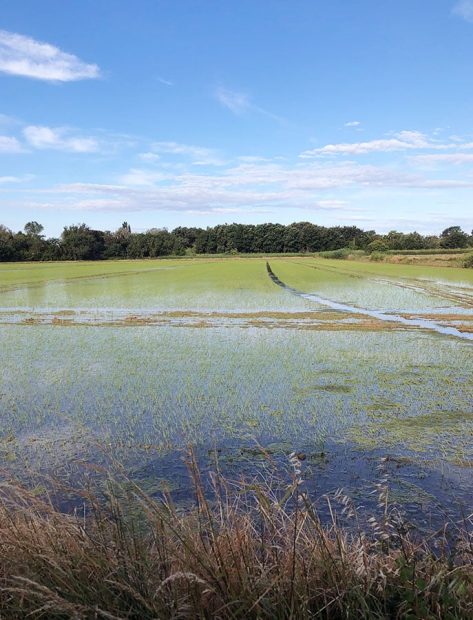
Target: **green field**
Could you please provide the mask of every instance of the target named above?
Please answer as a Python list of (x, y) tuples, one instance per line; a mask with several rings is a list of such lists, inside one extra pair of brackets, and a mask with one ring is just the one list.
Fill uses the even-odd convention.
[[(70, 480), (77, 474), (78, 463), (101, 463), (112, 455), (154, 490), (157, 481), (166, 479), (172, 487), (179, 487), (181, 475), (175, 452), (191, 442), (205, 454), (208, 447), (218, 447), (223, 462), (250, 472), (258, 466), (257, 442), (282, 461), (291, 450), (305, 450), (315, 486), (327, 492), (342, 485), (361, 495), (365, 484), (375, 475), (376, 459), (387, 455), (398, 464), (398, 493), (407, 501), (449, 502), (449, 491), (465, 504), (472, 499), (473, 423), (471, 365), (473, 321), (473, 276), (470, 270), (329, 260), (306, 257), (269, 257), (272, 271), (293, 291), (277, 286), (268, 275), (265, 258), (237, 258), (0, 265), (0, 337), (2, 361), (0, 448), (3, 467), (15, 474), (50, 472)], [(384, 320), (384, 314), (410, 319), (428, 319), (425, 327)], [(439, 333), (437, 327), (451, 328), (461, 335)], [(345, 309), (332, 307), (338, 301)], [(353, 470), (361, 473), (354, 481)]]

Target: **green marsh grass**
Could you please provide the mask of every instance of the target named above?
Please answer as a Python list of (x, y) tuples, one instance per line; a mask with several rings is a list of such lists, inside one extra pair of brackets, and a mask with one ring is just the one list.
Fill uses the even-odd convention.
[[(425, 459), (439, 467), (457, 466), (464, 472), (471, 461), (471, 406), (473, 395), (470, 368), (471, 344), (419, 331), (386, 329), (378, 324), (353, 325), (343, 313), (337, 313), (280, 289), (268, 277), (264, 258), (230, 258), (4, 265), (0, 271), (0, 308), (10, 307), (0, 328), (2, 367), (0, 394), (0, 455), (4, 469), (18, 473), (23, 468), (66, 471), (69, 464), (81, 459), (93, 463), (103, 445), (134, 470), (193, 441), (200, 446), (210, 441), (221, 445), (254, 437), (266, 446), (279, 443), (324, 445), (328, 438), (360, 450), (388, 450), (396, 456)], [(378, 265), (300, 256), (271, 258), (275, 272), (291, 286), (338, 300), (384, 309), (438, 312), (454, 318), (469, 310), (461, 299), (472, 293), (465, 270), (449, 269), (449, 282), (445, 281), (442, 269), (399, 265)], [(46, 325), (35, 323), (44, 310), (51, 313)], [(324, 321), (324, 331), (317, 331), (317, 317)], [(147, 325), (148, 311), (159, 319)], [(79, 322), (84, 315), (92, 320), (90, 324)], [(465, 413), (452, 418), (447, 412)]]
[[(440, 435), (445, 432), (460, 445), (469, 440), (464, 431), (466, 420), (441, 418), (447, 398), (451, 410), (470, 412), (473, 393), (468, 364), (470, 349), (468, 343), (454, 343), (438, 337), (433, 350), (430, 336), (405, 332), (313, 332), (279, 330), (276, 338), (272, 330), (228, 328), (190, 329), (137, 327), (123, 328), (9, 325), (0, 327), (3, 359), (0, 433), (2, 452), (9, 455), (12, 464), (36, 460), (53, 465), (69, 458), (69, 438), (74, 429), (116, 446), (125, 460), (127, 446), (152, 445), (161, 453), (192, 441), (198, 443), (254, 436), (272, 441), (320, 441), (322, 437), (337, 437), (338, 441), (370, 440), (372, 444), (407, 446), (407, 434), (416, 435), (416, 428), (406, 427), (404, 434), (386, 432), (397, 423), (429, 412)], [(434, 447), (436, 440), (431, 433), (423, 435), (419, 445), (424, 452), (427, 441)], [(29, 360), (18, 367), (17, 359)]]

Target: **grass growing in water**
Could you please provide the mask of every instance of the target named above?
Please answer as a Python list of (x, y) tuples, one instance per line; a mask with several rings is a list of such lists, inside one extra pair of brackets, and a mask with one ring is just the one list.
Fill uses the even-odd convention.
[(455, 548), (440, 544), (436, 555), (426, 540), (417, 540), (389, 507), (386, 480), (381, 479), (377, 489), (383, 517), (368, 519), (371, 532), (343, 530), (337, 519), (358, 519), (349, 499), (340, 492), (335, 497), (339, 510), (328, 501), (334, 518), (330, 527), (323, 527), (310, 500), (301, 490), (300, 455), (291, 455), (292, 479), (284, 494), (276, 492), (273, 480), (234, 485), (214, 473), (212, 501), (206, 499), (200, 474), (191, 453), (188, 466), (193, 480), (196, 505), (192, 511), (183, 514), (169, 499), (154, 501), (130, 481), (119, 487), (111, 481), (105, 506), (90, 493), (83, 495), (88, 516), (61, 514), (49, 503), (22, 489), (3, 484), (0, 497), (0, 616), (7, 620), (30, 616), (42, 618), (168, 619), (173, 618), (271, 619), (276, 618), (468, 618), (473, 612), (473, 540), (466, 530), (456, 532)]

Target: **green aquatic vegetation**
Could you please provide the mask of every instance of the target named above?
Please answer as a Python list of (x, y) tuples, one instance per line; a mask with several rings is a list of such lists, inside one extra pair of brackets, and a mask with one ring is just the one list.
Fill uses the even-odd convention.
[(340, 384), (336, 384), (327, 384), (323, 385), (315, 386), (314, 385), (312, 389), (335, 393), (349, 393), (352, 391), (352, 387), (347, 385)]
[(289, 310), (312, 309), (309, 303), (295, 298), (281, 296), (269, 280), (264, 269), (264, 261), (255, 259), (211, 260), (154, 261), (106, 262), (97, 266), (93, 264), (78, 275), (76, 263), (71, 265), (71, 271), (67, 272), (68, 264), (63, 269), (63, 277), (59, 278), (57, 273), (51, 274), (51, 279), (47, 279), (47, 274), (36, 274), (35, 265), (31, 265), (26, 276), (22, 269), (16, 279), (8, 272), (0, 276), (0, 292), (5, 281), (11, 289), (3, 292), (0, 302), (0, 307), (29, 308), (53, 308), (61, 310), (82, 309), (128, 309), (229, 311), (237, 309), (241, 311), (252, 309)]
[(352, 386), (340, 383), (330, 383), (324, 384), (309, 385), (299, 388), (295, 388), (300, 397), (311, 397), (315, 392), (319, 391), (331, 393), (336, 394), (346, 394), (351, 392), (353, 388)]
[[(94, 323), (91, 312), (96, 311), (98, 321), (110, 320), (112, 325), (126, 308), (136, 312), (134, 321), (147, 320), (140, 312), (159, 311), (241, 312), (257, 311), (315, 312), (324, 308), (311, 301), (280, 293), (267, 276), (264, 259), (223, 258), (202, 260), (113, 261), (102, 263), (83, 263), (52, 264), (45, 267), (41, 264), (6, 265), (0, 273), (1, 308), (19, 312), (31, 311), (24, 321), (33, 325), (40, 310), (51, 309), (56, 325), (69, 318), (66, 313), (76, 312), (74, 321), (81, 322), (84, 311), (89, 311), (87, 321)], [(450, 276), (448, 292), (440, 280), (443, 276), (438, 269), (436, 284), (428, 284), (429, 271), (425, 272), (422, 281), (413, 274), (394, 278), (392, 274), (379, 274), (362, 271), (350, 271), (352, 262), (337, 268), (324, 258), (272, 258), (274, 267), (283, 280), (303, 291), (314, 292), (334, 300), (352, 304), (356, 306), (400, 312), (424, 312), (436, 310), (449, 304), (452, 313), (469, 294), (466, 282), (459, 280), (455, 283)], [(358, 262), (357, 267), (363, 268), (364, 264)]]
[[(250, 330), (244, 339), (238, 329), (195, 331), (164, 327), (157, 333), (140, 326), (133, 329), (35, 326), (33, 335), (21, 326), (4, 326), (0, 331), (3, 348), (3, 395), (0, 401), (4, 436), (44, 436), (52, 446), (61, 444), (54, 440), (70, 436), (70, 426), (82, 426), (101, 440), (117, 445), (141, 447), (151, 445), (164, 451), (168, 445), (181, 446), (190, 440), (202, 442), (213, 436), (217, 438), (249, 436), (286, 438), (297, 443), (305, 436), (341, 436), (356, 424), (386, 425), (383, 411), (405, 417), (418, 415), (424, 410), (434, 410), (447, 394), (452, 402), (465, 405), (473, 394), (465, 372), (469, 349), (458, 345), (456, 357), (452, 363), (449, 340), (439, 340), (435, 352), (418, 345), (429, 340), (426, 336), (407, 334), (333, 332), (305, 333), (282, 331), (276, 340), (269, 331)], [(405, 377), (396, 382), (396, 373), (404, 371), (406, 359), (415, 360), (418, 368), (424, 364), (424, 382), (405, 383)], [(340, 378), (340, 358), (349, 370), (350, 383), (330, 381), (330, 371)], [(444, 363), (441, 369), (426, 366), (433, 356)], [(19, 369), (15, 361), (20, 357), (30, 362)], [(321, 369), (324, 381), (313, 384)], [(66, 457), (61, 446), (56, 458)]]
[(404, 506), (409, 504), (420, 505), (421, 509), (426, 512), (432, 509), (436, 502), (436, 498), (421, 487), (407, 480), (401, 480), (395, 485), (391, 485), (389, 489), (389, 500), (394, 503)]
[[(473, 286), (460, 278), (456, 281), (451, 278), (444, 283), (442, 271), (433, 267), (437, 279), (430, 279), (433, 275), (431, 271), (397, 275), (393, 272), (381, 273), (353, 269), (352, 264), (344, 262), (341, 268), (338, 262), (331, 263), (323, 259), (286, 259), (274, 264), (278, 277), (290, 286), (307, 293), (315, 293), (326, 298), (359, 307), (395, 312), (425, 312), (438, 308), (444, 311), (447, 306), (453, 312), (464, 304), (473, 305)], [(362, 263), (353, 263), (356, 267), (365, 265)]]
[[(0, 457), (12, 472), (26, 466), (66, 473), (80, 462), (102, 463), (112, 456), (138, 472), (148, 463), (190, 443), (223, 446), (222, 458), (237, 458), (231, 451), (226, 456), (224, 447), (233, 442), (260, 443), (270, 454), (283, 455), (303, 444), (314, 457), (313, 468), (325, 464), (325, 444), (331, 439), (362, 450), (392, 450), (396, 456), (435, 454), (437, 461), (465, 466), (471, 456), (471, 418), (452, 414), (470, 411), (473, 389), (468, 371), (472, 345), (418, 330), (395, 331), (376, 324), (354, 330), (346, 315), (284, 291), (269, 279), (264, 258), (230, 259), (12, 265), (0, 269), (0, 340), (2, 359), (0, 398)], [(442, 312), (453, 302), (417, 289), (417, 278), (434, 278), (432, 268), (356, 263), (299, 257), (270, 259), (275, 273), (294, 288), (369, 307)], [(469, 290), (452, 269), (450, 290)], [(323, 321), (324, 330), (311, 329)], [(467, 307), (457, 306), (456, 311), (468, 311)], [(445, 278), (439, 270), (436, 282)]]
[(437, 427), (441, 426), (442, 428), (455, 426), (460, 422), (473, 422), (473, 412), (440, 410), (433, 412), (430, 414), (424, 414), (409, 418), (405, 418), (399, 421), (400, 425), (405, 428), (417, 428), (422, 429), (429, 425), (432, 425)]
[(378, 414), (366, 426), (353, 428), (349, 434), (352, 439), (366, 448), (373, 448), (381, 445), (406, 449), (413, 452), (430, 454), (434, 458), (443, 459), (454, 464), (458, 459), (464, 462), (473, 460), (472, 442), (473, 438), (473, 412), (444, 410), (435, 410), (430, 413), (404, 417), (397, 415), (387, 415), (378, 410)]
[(372, 412), (376, 413), (386, 411), (391, 411), (402, 410), (402, 405), (400, 402), (396, 402), (381, 398), (375, 398), (372, 403), (366, 406), (366, 412)]
[(444, 280), (453, 283), (465, 283), (473, 285), (473, 274), (465, 271), (461, 268), (418, 265), (392, 264), (388, 263), (375, 264), (371, 263), (344, 261), (342, 266), (338, 261), (331, 261), (326, 259), (319, 261), (312, 259), (313, 264), (323, 263), (322, 265), (330, 266), (341, 273), (364, 276), (368, 275), (385, 276), (396, 278), (417, 279), (426, 279), (434, 281)]

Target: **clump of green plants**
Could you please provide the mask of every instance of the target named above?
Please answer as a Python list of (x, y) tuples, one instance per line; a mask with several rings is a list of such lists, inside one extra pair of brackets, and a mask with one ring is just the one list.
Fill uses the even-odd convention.
[(374, 251), (372, 252), (371, 252), (369, 257), (371, 261), (379, 262), (385, 260), (386, 254), (383, 252), (378, 251)]
[(318, 256), (329, 259), (354, 259), (358, 257), (365, 256), (365, 251), (349, 248), (341, 248), (341, 249), (326, 251), (319, 252)]
[(354, 252), (348, 248), (342, 248), (336, 250), (319, 252), (319, 256), (330, 259), (346, 259)]
[(473, 268), (473, 252), (468, 254), (467, 254), (463, 261), (463, 267), (468, 268)]
[(384, 241), (381, 239), (376, 239), (369, 243), (367, 247), (367, 251), (371, 254), (375, 252), (386, 252), (390, 249), (388, 244)]
[(195, 508), (183, 513), (166, 494), (160, 501), (151, 498), (129, 480), (125, 484), (109, 483), (105, 501), (84, 492), (84, 513), (71, 515), (58, 512), (51, 503), (20, 487), (3, 484), (0, 489), (0, 616), (7, 620), (27, 617), (50, 618), (159, 619), (184, 618), (261, 619), (317, 618), (468, 618), (473, 612), (473, 541), (466, 528), (456, 532), (455, 544), (449, 549), (442, 541), (435, 554), (428, 542), (417, 539), (389, 506), (386, 481), (381, 479), (377, 487), (381, 516), (368, 518), (366, 528), (344, 529), (338, 521), (358, 518), (349, 498), (340, 491), (326, 500), (333, 518), (331, 524), (324, 527), (314, 506), (303, 489), (302, 454), (290, 454), (291, 480), (285, 485), (275, 484), (268, 473), (268, 482), (231, 483), (216, 473), (210, 475), (213, 491), (209, 497), (192, 453), (188, 459), (195, 497)]
[(402, 250), (398, 249), (392, 250), (390, 249), (388, 253), (390, 254), (405, 255), (436, 255), (461, 254), (471, 252), (471, 248), (445, 248), (432, 248), (408, 250)]

